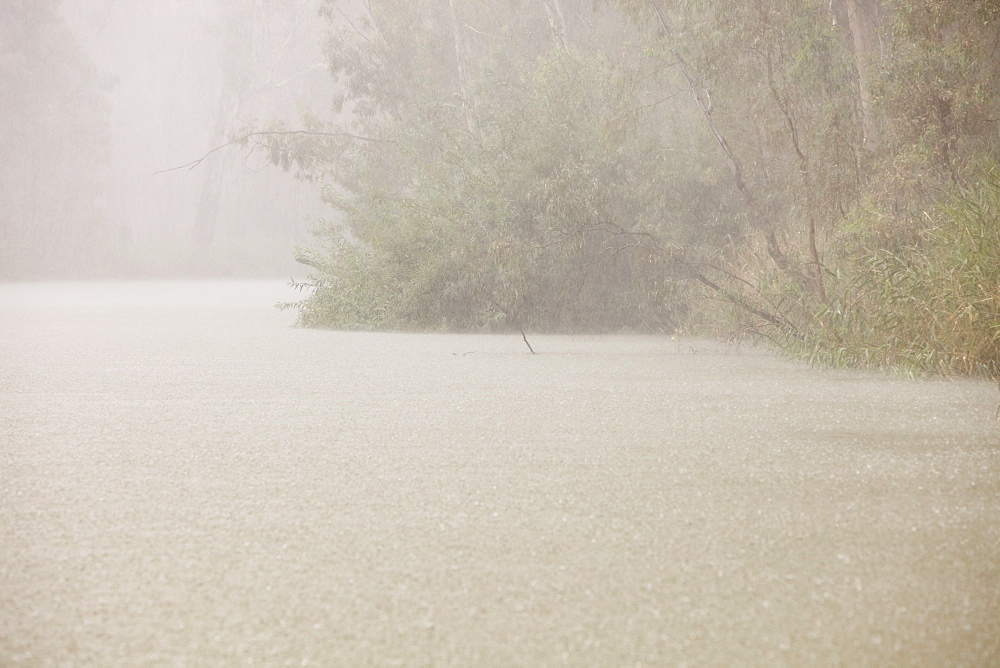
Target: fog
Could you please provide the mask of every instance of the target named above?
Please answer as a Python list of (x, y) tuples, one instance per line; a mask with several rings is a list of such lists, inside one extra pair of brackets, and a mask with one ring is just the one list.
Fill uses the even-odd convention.
[(746, 3), (523, 0), (3, 0), (0, 16), (0, 665), (1000, 665), (1000, 229), (1000, 134), (1000, 10), (987, 3), (857, 0)]
[(330, 99), (330, 78), (323, 63), (321, 44), (323, 25), (316, 15), (318, 0), (281, 3), (111, 0), (45, 0), (30, 10), (7, 7), (9, 30), (19, 30), (7, 61), (3, 122), (19, 144), (9, 148), (18, 164), (3, 175), (1, 278), (287, 275), (294, 270), (293, 247), (308, 239), (311, 226), (326, 213), (317, 184), (268, 165), (266, 157), (248, 147), (232, 146), (212, 154), (194, 168), (170, 169), (196, 160), (247, 128), (282, 121), (297, 125), (308, 111), (321, 116)]

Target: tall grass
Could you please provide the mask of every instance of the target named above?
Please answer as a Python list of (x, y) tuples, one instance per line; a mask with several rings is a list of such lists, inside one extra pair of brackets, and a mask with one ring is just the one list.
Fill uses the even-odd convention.
[(992, 167), (970, 186), (958, 188), (925, 212), (926, 226), (915, 243), (892, 249), (861, 245), (837, 259), (838, 271), (831, 276), (828, 301), (818, 307), (797, 328), (796, 335), (780, 334), (783, 347), (814, 362), (838, 366), (893, 368), (916, 374), (973, 375), (1000, 378), (1000, 167)]

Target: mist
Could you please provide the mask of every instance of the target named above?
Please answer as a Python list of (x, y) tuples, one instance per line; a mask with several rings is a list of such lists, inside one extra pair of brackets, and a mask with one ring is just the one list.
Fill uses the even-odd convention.
[(0, 273), (4, 278), (286, 276), (295, 269), (292, 251), (327, 212), (315, 182), (271, 166), (266, 157), (247, 146), (222, 148), (190, 168), (172, 169), (201, 158), (248, 128), (283, 121), (296, 124), (308, 113), (321, 114), (329, 105), (331, 82), (322, 58), (323, 23), (317, 18), (317, 2), (263, 3), (46, 0), (21, 9), (7, 4), (6, 12), (21, 12), (3, 21), (25, 44), (10, 51), (36, 63), (8, 59), (7, 77), (23, 76), (3, 87), (5, 134), (14, 145), (7, 150), (14, 160), (4, 175), (3, 247)]
[(0, 665), (595, 666), (684, 665), (1000, 665), (1000, 9), (995, 0), (670, 0), (0, 0)]

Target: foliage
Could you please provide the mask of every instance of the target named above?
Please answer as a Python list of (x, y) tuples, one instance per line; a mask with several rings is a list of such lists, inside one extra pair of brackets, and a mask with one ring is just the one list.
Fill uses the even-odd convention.
[[(859, 25), (842, 22), (846, 35), (821, 21), (826, 3), (788, 3), (777, 0), (757, 0), (752, 3), (711, 5), (693, 0), (655, 11), (667, 32), (663, 57), (686, 62), (696, 89), (712, 90), (716, 111), (704, 116), (714, 125), (738, 179), (744, 180), (744, 235), (700, 265), (714, 283), (704, 295), (731, 306), (729, 327), (771, 340), (784, 349), (824, 364), (901, 367), (913, 371), (997, 375), (995, 290), (996, 286), (995, 208), (968, 203), (988, 201), (990, 176), (962, 197), (945, 194), (976, 178), (977, 162), (996, 152), (997, 71), (995, 60), (1000, 16), (989, 3), (949, 4), (898, 1), (869, 16), (880, 36), (880, 49), (860, 54), (857, 40), (846, 39)], [(868, 75), (877, 132), (868, 136), (860, 76)], [(861, 2), (844, 4), (858, 12)]]
[(304, 324), (336, 327), (394, 327), (701, 330), (748, 332), (818, 362), (962, 373), (997, 373), (996, 157), (1000, 108), (1000, 13), (992, 2), (938, 3), (921, 0), (756, 0), (749, 2), (622, 0), (569, 8), (558, 0), (453, 2), (384, 0), (350, 15), (344, 3), (327, 3), (335, 32), (327, 52), (352, 121), (330, 129), (327, 137), (275, 144), (275, 160), (319, 171), (341, 218), (320, 231), (319, 246), (304, 252), (315, 291), (299, 304)]
[[(437, 52), (442, 60), (430, 78), (408, 71), (408, 93), (383, 100), (363, 86), (355, 93), (365, 101), (361, 115), (365, 133), (381, 140), (355, 145), (333, 176), (343, 190), (331, 199), (357, 244), (346, 244), (340, 229), (329, 227), (321, 233), (326, 249), (309, 261), (322, 269), (314, 296), (303, 305), (303, 322), (339, 327), (361, 327), (607, 329), (667, 329), (678, 325), (684, 308), (675, 283), (665, 279), (665, 245), (706, 236), (699, 207), (716, 196), (686, 170), (699, 161), (682, 146), (672, 146), (649, 116), (635, 111), (642, 103), (636, 86), (601, 53), (557, 46), (524, 52), (513, 35), (508, 41), (497, 38), (480, 60), (462, 69), (468, 78), (443, 76), (454, 54)], [(432, 39), (416, 30), (414, 48)], [(392, 29), (394, 51), (405, 34)]]
[(927, 213), (928, 225), (914, 244), (895, 249), (872, 246), (843, 249), (843, 263), (831, 285), (831, 301), (802, 316), (800, 324), (783, 332), (782, 344), (799, 355), (827, 364), (901, 369), (914, 373), (973, 374), (1000, 377), (1000, 224), (1000, 167), (992, 166), (972, 186), (957, 188)]

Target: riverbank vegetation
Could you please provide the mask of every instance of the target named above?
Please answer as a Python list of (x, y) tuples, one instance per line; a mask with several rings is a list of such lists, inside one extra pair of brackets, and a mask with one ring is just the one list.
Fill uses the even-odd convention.
[(819, 363), (962, 374), (1000, 375), (1000, 6), (990, 0), (945, 3), (928, 0), (758, 0), (750, 2), (631, 0), (573, 3), (562, 0), (385, 0), (355, 3), (329, 0), (328, 60), (339, 89), (336, 125), (308, 119), (306, 133), (275, 125), (253, 139), (275, 162), (320, 179), (335, 213), (299, 259), (314, 269), (299, 307), (304, 325), (343, 328), (401, 328), (479, 330), (693, 332), (767, 339), (791, 353)]

